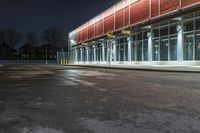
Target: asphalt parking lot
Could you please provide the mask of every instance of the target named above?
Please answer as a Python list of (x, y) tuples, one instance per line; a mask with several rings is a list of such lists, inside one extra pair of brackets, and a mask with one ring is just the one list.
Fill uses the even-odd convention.
[(37, 65), (33, 66), (28, 65), (22, 66), (0, 66), (0, 133), (200, 133), (200, 73), (158, 72), (108, 69), (65, 66), (59, 66), (53, 65), (47, 66), (43, 65), (41, 66)]

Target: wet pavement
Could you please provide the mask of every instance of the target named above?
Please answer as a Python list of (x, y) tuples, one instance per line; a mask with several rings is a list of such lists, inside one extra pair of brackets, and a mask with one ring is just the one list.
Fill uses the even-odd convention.
[(6, 66), (0, 67), (0, 133), (200, 133), (200, 77), (199, 73), (184, 73), (162, 72), (139, 71), (127, 70), (117, 70), (98, 68), (87, 68), (63, 66), (41, 66), (37, 65), (33, 66), (25, 65), (27, 66)]

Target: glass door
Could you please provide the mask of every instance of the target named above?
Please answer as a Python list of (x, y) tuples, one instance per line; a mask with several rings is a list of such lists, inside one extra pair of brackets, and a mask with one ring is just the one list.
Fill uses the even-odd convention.
[(193, 55), (194, 51), (193, 53), (194, 43), (194, 37), (193, 33), (189, 34), (185, 34), (184, 40), (185, 38), (184, 43), (184, 60), (193, 60)]
[(160, 42), (160, 60), (163, 61), (168, 61), (168, 52), (169, 42), (168, 38), (162, 38)]
[(170, 40), (170, 60), (173, 61), (177, 60), (177, 37), (171, 37)]
[(158, 61), (159, 59), (159, 41), (160, 40), (157, 39), (153, 40), (153, 47), (152, 51), (153, 57), (153, 61)]

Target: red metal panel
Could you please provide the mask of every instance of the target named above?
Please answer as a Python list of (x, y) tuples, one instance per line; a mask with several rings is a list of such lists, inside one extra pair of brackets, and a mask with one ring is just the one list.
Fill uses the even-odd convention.
[(129, 26), (129, 7), (126, 7), (124, 10), (124, 26)]
[(105, 17), (104, 24), (104, 33), (106, 33), (111, 30), (113, 31), (114, 29), (114, 15), (112, 15), (110, 16), (106, 18)]
[(160, 14), (164, 14), (170, 12), (170, 11), (174, 11), (174, 10), (178, 9), (180, 4), (179, 5), (180, 0), (160, 0)]
[(124, 10), (120, 10), (122, 11), (118, 11), (116, 14), (115, 19), (115, 29), (119, 29), (123, 27), (124, 25)]
[(78, 34), (78, 42), (81, 42), (82, 40), (82, 31), (79, 31)]
[(82, 41), (86, 41), (88, 39), (87, 36), (88, 36), (87, 33), (88, 35), (87, 29), (87, 28), (82, 31), (83, 32), (82, 35)]
[(95, 31), (94, 26), (96, 25), (92, 24), (94, 25), (90, 25), (88, 28), (88, 39), (91, 39), (95, 37)]
[(152, 0), (151, 3), (151, 16), (152, 18), (155, 17), (159, 15), (159, 8), (158, 3), (159, 5), (159, 0)]
[(77, 32), (76, 35), (76, 39), (79, 44), (80, 41), (79, 32)]
[(103, 21), (102, 20), (98, 22), (95, 24), (95, 36), (98, 36), (103, 34)]
[(200, 0), (182, 0), (182, 4), (181, 2), (182, 7), (185, 7), (196, 3), (200, 2)]
[(141, 0), (137, 2), (132, 4), (131, 6), (130, 13), (131, 13), (130, 16), (131, 16), (130, 18), (131, 24), (136, 24), (136, 23), (144, 21), (148, 19), (149, 17), (149, 0)]

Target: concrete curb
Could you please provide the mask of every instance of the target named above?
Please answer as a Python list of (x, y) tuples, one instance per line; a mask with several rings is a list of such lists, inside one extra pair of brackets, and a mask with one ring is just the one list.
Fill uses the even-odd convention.
[(173, 67), (161, 67), (163, 68), (157, 67), (150, 67), (149, 65), (149, 68), (145, 68), (145, 67), (138, 68), (133, 66), (134, 67), (125, 67), (113, 66), (109, 67), (107, 66), (103, 66), (87, 65), (73, 65), (69, 64), (68, 66), (84, 67), (87, 68), (98, 68), (109, 69), (128, 70), (143, 71), (147, 71), (162, 72), (171, 72), (186, 73), (200, 73), (200, 66), (198, 70), (196, 69), (198, 68), (192, 69), (192, 66), (180, 66), (180, 69), (179, 66)]

